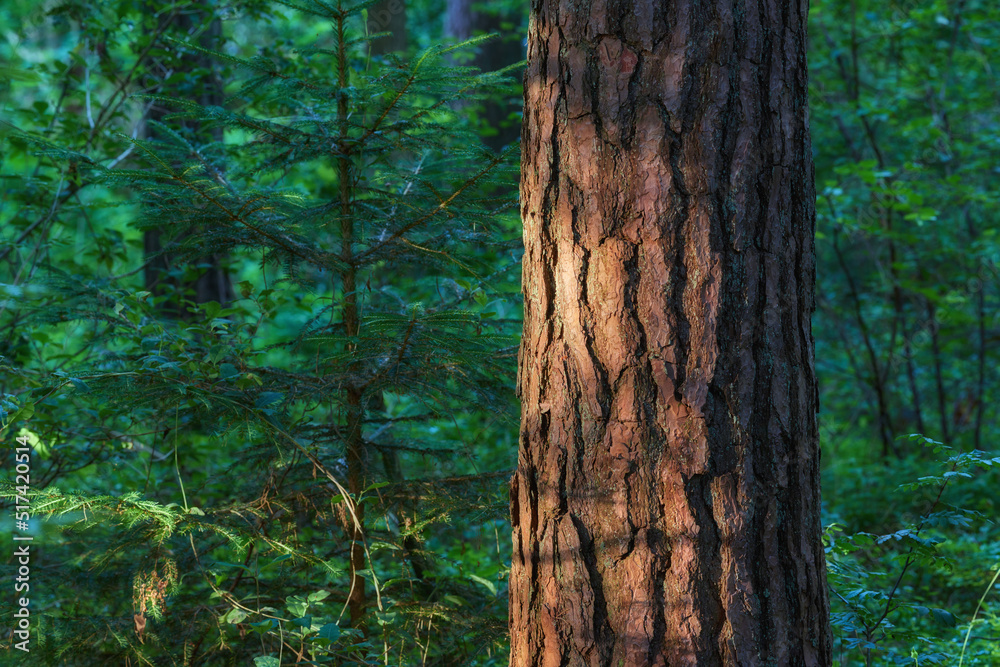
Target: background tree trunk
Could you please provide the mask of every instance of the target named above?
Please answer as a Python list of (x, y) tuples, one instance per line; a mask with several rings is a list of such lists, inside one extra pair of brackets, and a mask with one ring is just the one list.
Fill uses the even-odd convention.
[(406, 9), (404, 0), (381, 0), (370, 8), (368, 18), (368, 30), (369, 34), (388, 32), (392, 34), (373, 40), (370, 44), (370, 54), (383, 54), (395, 52), (405, 52), (408, 42)]
[(830, 665), (831, 655), (825, 563), (821, 540), (816, 389), (810, 316), (814, 307), (814, 182), (807, 118), (806, 1), (738, 3), (731, 0), (595, 3), (571, 11), (551, 0), (533, 0), (525, 89), (521, 198), (524, 227), (524, 329), (518, 386), (523, 405), (519, 465), (512, 482), (511, 665), (647, 667), (689, 665)]
[[(230, 278), (222, 264), (222, 256), (210, 253), (197, 263), (205, 267), (193, 281), (188, 282), (169, 274), (178, 262), (170, 253), (162, 253), (166, 242), (175, 241), (171, 230), (147, 230), (144, 234), (144, 253), (147, 259), (144, 275), (146, 289), (157, 295), (164, 293), (166, 285), (171, 285), (176, 298), (165, 303), (162, 308), (180, 318), (187, 312), (180, 299), (187, 292), (195, 303), (217, 302), (224, 306), (230, 302), (234, 296)], [(224, 98), (222, 82), (215, 70), (214, 60), (206, 54), (189, 51), (180, 56), (173, 64), (173, 69), (192, 73), (191, 94), (183, 97), (203, 105), (222, 105)], [(169, 31), (179, 35), (181, 39), (192, 39), (204, 48), (220, 49), (222, 45), (222, 25), (220, 20), (207, 9), (189, 9), (167, 13), (159, 20), (170, 22)], [(221, 127), (207, 134), (194, 124), (184, 121), (182, 128), (200, 140), (195, 145), (209, 141), (221, 142), (223, 138)], [(148, 120), (161, 121), (172, 110), (157, 104), (151, 107), (147, 115)], [(157, 139), (155, 126), (147, 125), (147, 137)], [(159, 74), (165, 79), (168, 75), (168, 70)], [(161, 68), (169, 65), (160, 62)], [(170, 45), (172, 49), (181, 47)], [(156, 30), (158, 36), (162, 30)]]
[[(504, 3), (487, 6), (486, 3), (474, 3), (470, 0), (448, 0), (445, 33), (459, 40), (468, 39), (478, 34), (498, 33), (499, 37), (480, 45), (472, 64), (484, 72), (496, 71), (523, 60), (522, 31), (523, 14), (511, 11), (510, 6)], [(517, 140), (520, 134), (520, 124), (509, 117), (518, 109), (513, 99), (498, 95), (485, 103), (482, 112), (484, 125), (494, 131), (482, 135), (483, 142), (492, 149), (497, 151)]]

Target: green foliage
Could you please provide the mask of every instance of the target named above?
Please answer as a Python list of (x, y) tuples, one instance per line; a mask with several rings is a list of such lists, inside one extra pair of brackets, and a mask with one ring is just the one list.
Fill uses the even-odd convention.
[(997, 137), (996, 83), (989, 66), (998, 44), (998, 8), (991, 2), (911, 2), (901, 0), (888, 3), (819, 2), (812, 6), (812, 126), (817, 153), (818, 225), (820, 272), (817, 360), (828, 379), (823, 405), (832, 413), (853, 415), (838, 430), (846, 433), (852, 420), (879, 437), (883, 456), (907, 454), (893, 438), (915, 430), (949, 443), (986, 448), (997, 386), (988, 370), (997, 339), (995, 282), (1000, 249), (991, 211), (998, 195), (992, 153)]
[[(1000, 596), (986, 595), (972, 632), (968, 625), (1000, 559), (1000, 532), (996, 524), (997, 459), (988, 453), (997, 443), (997, 263), (1000, 251), (992, 210), (998, 197), (993, 153), (1000, 127), (993, 69), (1000, 38), (997, 3), (896, 0), (889, 2), (822, 0), (811, 3), (810, 44), (811, 118), (818, 194), (816, 356), (821, 389), (825, 521), (836, 526), (827, 535), (837, 663), (843, 665), (998, 664), (995, 622)], [(917, 431), (929, 437), (900, 437)]]
[[(853, 490), (851, 499), (835, 497), (835, 504), (850, 523), (870, 522), (871, 530), (848, 533), (836, 522), (827, 528), (826, 547), (833, 606), (832, 621), (838, 637), (838, 652), (862, 656), (865, 664), (952, 664), (966, 631), (957, 627), (960, 620), (947, 607), (968, 607), (971, 592), (955, 586), (979, 580), (1000, 561), (996, 545), (979, 545), (982, 534), (987, 534), (994, 501), (984, 492), (997, 482), (1000, 457), (989, 457), (979, 451), (957, 453), (935, 441), (914, 434), (908, 440), (923, 443), (936, 454), (949, 454), (940, 464), (939, 474), (919, 476), (915, 481), (898, 485), (894, 507), (886, 508), (871, 505), (875, 493)], [(856, 462), (838, 462), (838, 474), (847, 476)], [(872, 480), (867, 470), (869, 484), (880, 490), (889, 479)], [(877, 508), (881, 516), (864, 516), (864, 505)], [(940, 599), (941, 586), (952, 586), (947, 601)], [(925, 468), (919, 459), (910, 459), (905, 467)], [(898, 476), (902, 471), (882, 471), (883, 477)], [(897, 516), (906, 521), (901, 528)], [(988, 651), (979, 655), (996, 656)]]
[[(359, 6), (317, 3), (292, 10), (253, 7), (240, 24), (287, 19), (311, 28), (312, 43), (279, 41), (251, 55), (211, 39), (181, 14), (207, 11), (190, 4), (164, 4), (158, 13), (125, 1), (106, 5), (87, 23), (76, 23), (84, 4), (67, 3), (45, 20), (79, 30), (68, 68), (46, 63), (39, 80), (14, 81), (10, 99), (30, 102), (64, 88), (66, 101), (33, 103), (43, 118), (17, 113), (3, 135), (7, 206), (3, 305), (2, 416), (5, 438), (21, 433), (34, 449), (30, 498), (37, 549), (32, 578), (35, 645), (22, 664), (370, 664), (500, 664), (506, 624), (506, 482), (516, 451), (512, 387), (519, 320), (517, 216), (509, 192), (511, 154), (490, 153), (455, 112), (456, 101), (476, 100), (504, 77), (447, 64), (454, 47), (431, 46), (412, 59), (368, 59)], [(202, 299), (198, 280), (218, 267), (236, 278), (229, 303)], [(200, 101), (221, 85), (221, 104)], [(150, 255), (151, 232), (165, 242)], [(10, 500), (20, 492), (8, 483), (1, 491)]]

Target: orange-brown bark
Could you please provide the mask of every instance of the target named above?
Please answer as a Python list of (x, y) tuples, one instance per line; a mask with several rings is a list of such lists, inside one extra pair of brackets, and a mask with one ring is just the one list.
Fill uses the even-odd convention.
[(511, 578), (511, 666), (516, 667), (736, 665), (827, 665), (831, 662), (825, 565), (821, 543), (816, 397), (812, 342), (814, 189), (806, 107), (805, 0), (640, 0), (573, 2), (533, 0), (525, 88), (521, 197), (525, 244), (524, 269), (525, 320), (518, 382), (522, 405), (520, 456), (511, 491), (514, 548)]

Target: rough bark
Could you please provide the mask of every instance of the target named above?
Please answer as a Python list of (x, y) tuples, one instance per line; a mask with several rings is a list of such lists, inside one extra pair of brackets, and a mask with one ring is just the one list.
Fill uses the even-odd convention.
[(525, 246), (523, 277), (525, 307), (518, 390), (523, 404), (519, 464), (511, 484), (513, 555), (510, 590), (511, 666), (529, 666), (830, 665), (831, 659), (825, 563), (821, 541), (816, 390), (810, 317), (814, 307), (814, 185), (807, 117), (806, 0), (596, 1), (579, 3), (533, 0), (525, 89), (521, 196)]

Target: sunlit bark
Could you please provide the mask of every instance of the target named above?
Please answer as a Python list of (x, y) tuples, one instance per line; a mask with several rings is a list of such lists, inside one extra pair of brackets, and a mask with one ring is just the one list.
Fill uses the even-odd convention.
[(831, 660), (824, 556), (821, 544), (816, 391), (810, 321), (814, 300), (814, 183), (807, 119), (806, 0), (629, 1), (577, 3), (533, 0), (525, 90), (521, 198), (524, 227), (524, 327), (519, 376), (522, 416), (519, 466), (512, 482), (511, 666), (829, 665)]

